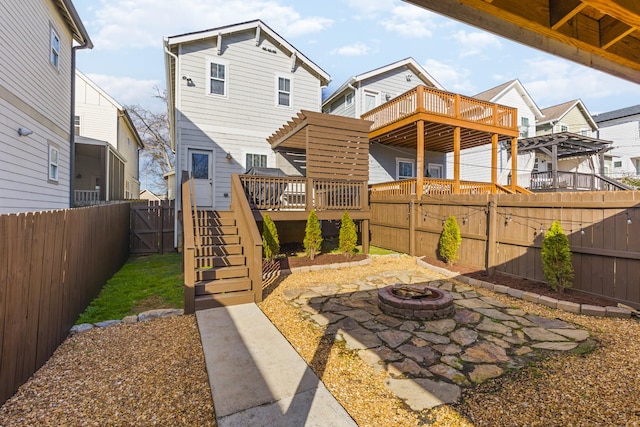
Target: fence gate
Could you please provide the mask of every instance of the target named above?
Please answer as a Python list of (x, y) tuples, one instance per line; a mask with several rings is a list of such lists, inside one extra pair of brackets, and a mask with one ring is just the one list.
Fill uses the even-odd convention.
[(158, 254), (174, 252), (174, 200), (164, 200), (162, 201), (135, 202), (131, 204), (130, 233), (131, 238), (130, 245), (130, 250), (131, 254)]

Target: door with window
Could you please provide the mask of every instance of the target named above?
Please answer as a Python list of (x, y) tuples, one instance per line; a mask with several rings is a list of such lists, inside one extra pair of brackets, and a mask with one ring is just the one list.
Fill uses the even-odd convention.
[(443, 176), (443, 166), (440, 164), (432, 163), (428, 163), (427, 168), (427, 172), (429, 177), (432, 178), (442, 178)]
[(210, 150), (204, 150), (188, 149), (189, 169), (189, 174), (194, 178), (194, 191), (196, 199), (196, 204), (198, 208), (212, 208), (214, 204), (213, 183), (213, 152)]

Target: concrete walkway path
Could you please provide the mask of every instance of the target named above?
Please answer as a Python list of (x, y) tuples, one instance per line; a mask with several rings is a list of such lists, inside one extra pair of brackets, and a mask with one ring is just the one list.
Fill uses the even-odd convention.
[(283, 336), (254, 303), (210, 309), (195, 312), (202, 342), (217, 421), (219, 427), (300, 426), (357, 426), (353, 420)]

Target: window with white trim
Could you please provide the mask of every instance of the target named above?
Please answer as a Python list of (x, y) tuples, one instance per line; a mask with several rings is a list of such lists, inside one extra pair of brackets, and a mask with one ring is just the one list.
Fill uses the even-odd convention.
[(520, 133), (520, 137), (524, 138), (528, 137), (529, 129), (529, 118), (527, 117), (521, 117)]
[(396, 179), (400, 180), (402, 179), (406, 179), (415, 177), (415, 172), (414, 174), (415, 166), (415, 162), (410, 159), (406, 159), (396, 158)]
[(560, 125), (560, 131), (563, 132), (568, 132), (568, 126), (566, 125)]
[(353, 104), (354, 94), (351, 92), (345, 96), (345, 105), (349, 106)]
[(49, 144), (48, 151), (49, 151), (48, 158), (48, 180), (56, 182), (59, 180), (59, 152), (58, 147), (53, 145)]
[(74, 116), (74, 135), (79, 136), (80, 134), (80, 116), (76, 116), (78, 115)]
[(50, 42), (50, 62), (55, 68), (59, 68), (60, 46), (60, 39), (57, 33), (53, 27), (51, 27)]
[(580, 135), (585, 136), (589, 136), (589, 130), (585, 128), (584, 128), (580, 130)]
[(279, 106), (291, 107), (292, 84), (291, 79), (286, 77), (277, 76), (277, 100), (276, 104)]
[(368, 112), (374, 108), (378, 105), (378, 93), (376, 92), (365, 91), (365, 105), (364, 112)]
[(207, 93), (212, 95), (227, 96), (228, 86), (228, 68), (227, 64), (219, 60), (208, 60), (208, 67)]
[(254, 167), (267, 167), (267, 155), (262, 154), (246, 153), (246, 171)]

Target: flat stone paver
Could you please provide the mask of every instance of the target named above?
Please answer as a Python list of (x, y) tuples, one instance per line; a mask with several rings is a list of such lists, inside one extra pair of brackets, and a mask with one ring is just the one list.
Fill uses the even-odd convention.
[[(335, 295), (327, 293), (336, 286), (312, 287), (287, 294), (298, 304), (302, 314), (317, 326), (344, 338), (347, 348), (357, 350), (361, 358), (377, 372), (385, 370), (388, 376), (386, 380), (387, 387), (414, 410), (421, 410), (447, 403), (457, 402), (461, 394), (461, 389), (496, 378), (515, 367), (526, 365), (526, 360), (535, 360), (549, 351), (570, 351), (589, 338), (589, 333), (567, 322), (531, 315), (518, 308), (481, 294), (480, 290), (453, 281), (424, 276), (412, 276), (400, 271), (389, 271), (379, 275), (373, 275), (357, 283), (339, 286)], [(430, 286), (450, 291), (457, 309), (453, 317), (437, 320), (410, 320), (397, 318), (381, 312), (378, 307), (377, 290), (382, 287), (398, 283), (417, 283), (427, 281)], [(309, 297), (306, 302), (317, 310), (318, 314), (308, 314), (304, 309), (306, 295), (324, 295), (325, 300)]]

